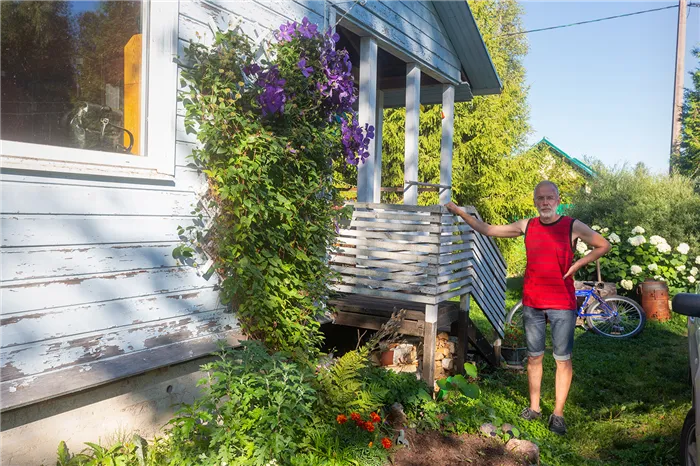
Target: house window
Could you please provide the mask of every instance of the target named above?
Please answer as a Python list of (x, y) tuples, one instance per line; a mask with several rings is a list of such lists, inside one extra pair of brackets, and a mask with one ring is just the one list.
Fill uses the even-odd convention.
[(84, 1), (2, 1), (0, 51), (2, 68), (1, 77), (0, 137), (2, 146), (3, 167), (23, 168), (36, 162), (46, 169), (114, 174), (118, 172), (138, 176), (150, 173), (172, 174), (174, 161), (176, 86), (177, 67), (172, 61), (177, 45), (177, 2), (127, 1), (120, 0)]

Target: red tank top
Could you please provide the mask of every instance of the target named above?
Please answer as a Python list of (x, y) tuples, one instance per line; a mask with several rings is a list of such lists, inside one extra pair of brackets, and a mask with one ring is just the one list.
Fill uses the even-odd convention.
[(537, 309), (577, 310), (573, 277), (562, 279), (574, 261), (574, 249), (572, 244), (573, 224), (575, 220), (567, 216), (562, 216), (552, 224), (545, 224), (541, 222), (539, 217), (530, 219), (525, 232), (525, 242), (527, 261), (523, 289), (523, 305)]

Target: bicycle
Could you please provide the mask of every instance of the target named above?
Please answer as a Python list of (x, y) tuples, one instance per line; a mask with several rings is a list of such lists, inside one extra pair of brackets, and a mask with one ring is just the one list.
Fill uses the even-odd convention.
[[(613, 338), (629, 338), (639, 334), (644, 328), (646, 321), (646, 315), (640, 306), (634, 300), (621, 296), (611, 296), (603, 299), (595, 290), (602, 289), (603, 283), (583, 282), (584, 285), (591, 287), (583, 290), (576, 290), (576, 298), (585, 298), (577, 311), (579, 319), (585, 319), (588, 328), (600, 335)], [(511, 309), (506, 318), (506, 323), (515, 325), (522, 326), (522, 300)]]

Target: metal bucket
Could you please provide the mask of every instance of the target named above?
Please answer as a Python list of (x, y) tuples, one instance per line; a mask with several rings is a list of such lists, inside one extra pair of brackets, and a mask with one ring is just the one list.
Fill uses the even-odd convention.
[(638, 286), (637, 292), (641, 298), (641, 304), (648, 320), (666, 321), (670, 319), (671, 315), (669, 307), (669, 293), (667, 283), (660, 281), (646, 280)]

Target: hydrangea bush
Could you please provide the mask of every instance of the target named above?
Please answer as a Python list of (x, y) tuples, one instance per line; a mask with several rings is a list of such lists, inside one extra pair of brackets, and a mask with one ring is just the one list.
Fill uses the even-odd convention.
[(193, 160), (207, 176), (209, 187), (206, 209), (196, 212), (204, 225), (210, 221), (209, 228), (180, 228), (179, 233), (192, 244), (176, 249), (174, 255), (193, 256), (194, 249), (201, 248), (215, 259), (215, 268), (223, 278), (221, 297), (233, 306), (245, 332), (276, 350), (313, 352), (318, 349), (321, 337), (315, 316), (322, 310), (331, 271), (326, 262), (327, 252), (335, 237), (335, 222), (341, 200), (333, 184), (333, 167), (339, 162), (356, 165), (367, 160), (369, 142), (374, 136), (374, 127), (361, 127), (352, 108), (357, 98), (348, 51), (335, 49), (339, 35), (322, 32), (305, 17), (301, 22), (284, 23), (276, 33), (277, 42), (267, 45), (265, 56), (274, 58), (256, 61), (249, 39), (235, 30), (216, 32), (212, 47), (192, 42), (185, 50), (181, 86), (189, 88), (180, 95), (186, 111), (185, 128), (188, 133), (196, 133), (200, 144), (192, 153)]
[[(627, 232), (616, 233), (607, 228), (593, 225), (593, 229), (602, 234), (612, 245), (612, 250), (601, 259), (601, 273), (603, 280), (617, 283), (620, 293), (634, 296), (637, 292), (637, 286), (646, 279), (662, 281), (666, 282), (672, 295), (679, 292), (694, 292), (700, 278), (700, 251), (692, 251), (687, 243), (672, 245), (664, 238), (658, 235), (644, 236), (648, 233), (639, 225)], [(595, 262), (578, 272), (578, 277), (585, 280), (593, 280), (596, 276)], [(579, 241), (576, 247), (577, 256), (581, 257), (589, 252), (587, 246)]]

